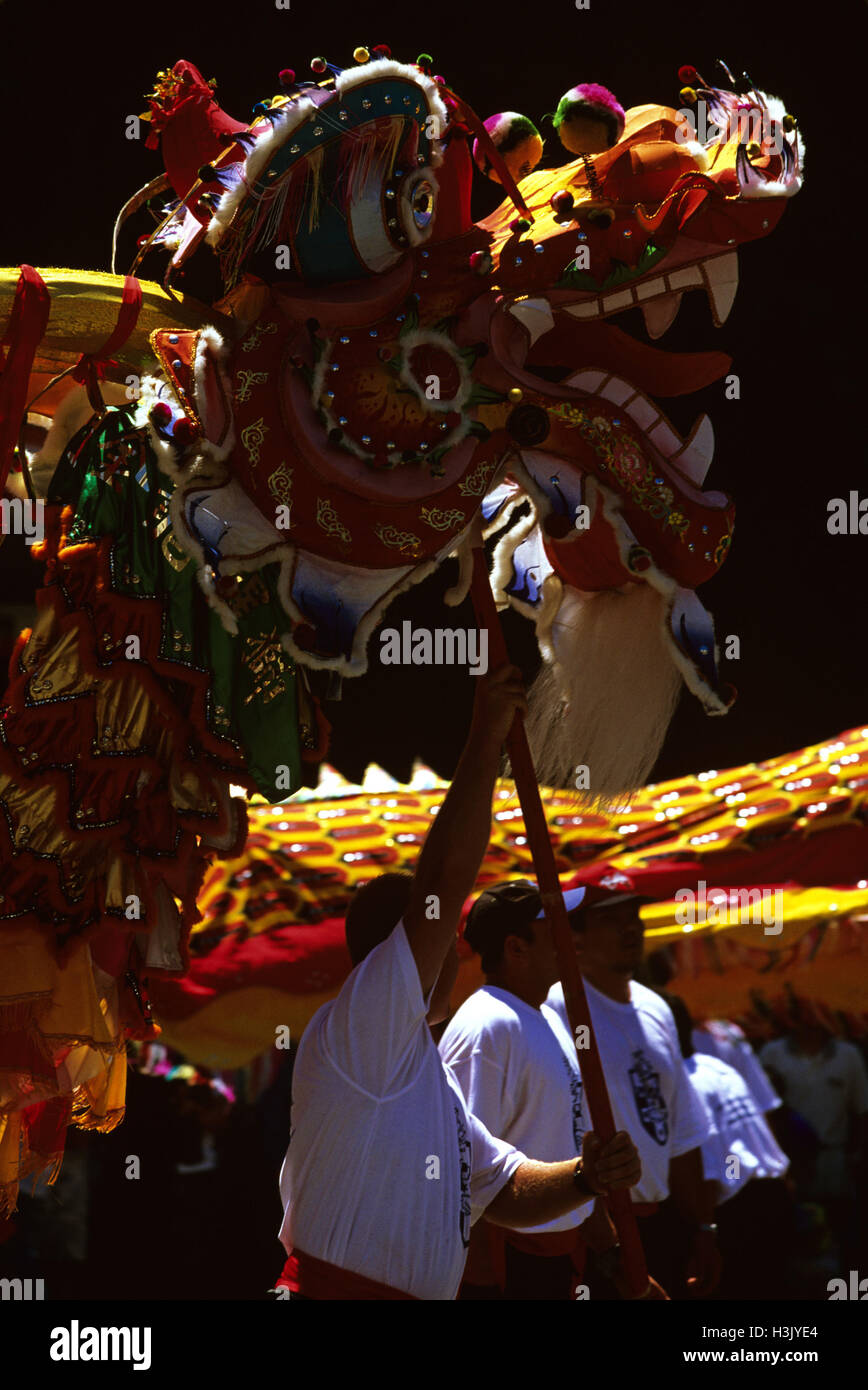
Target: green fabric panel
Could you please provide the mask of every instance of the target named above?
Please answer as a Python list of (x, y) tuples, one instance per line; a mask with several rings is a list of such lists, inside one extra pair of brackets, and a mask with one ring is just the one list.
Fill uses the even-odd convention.
[(156, 598), (164, 608), (160, 658), (210, 673), (208, 720), (211, 731), (242, 749), (255, 786), (268, 800), (285, 797), (302, 785), (295, 666), (279, 644), (290, 623), (277, 596), (278, 565), (240, 577), (230, 605), (238, 621), (238, 635), (228, 633), (198, 585), (196, 561), (178, 545), (169, 523), (170, 480), (161, 472), (145, 426), (136, 426), (125, 411), (110, 410), (83, 446), (79, 434), (56, 466), (47, 501), (76, 509), (69, 540), (76, 543), (111, 536), (113, 589), (127, 597)]

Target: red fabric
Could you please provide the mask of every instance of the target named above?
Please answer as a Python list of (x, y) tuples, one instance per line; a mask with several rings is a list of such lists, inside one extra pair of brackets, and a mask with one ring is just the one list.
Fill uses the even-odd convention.
[[(224, 137), (248, 130), (247, 124), (236, 120), (223, 111), (201, 73), (191, 62), (180, 60), (171, 70), (180, 83), (175, 95), (162, 103), (151, 101), (152, 121), (147, 146), (154, 149), (161, 138), (161, 152), (168, 177), (179, 198), (185, 199), (197, 180), (200, 167), (219, 158), (222, 165), (229, 149)], [(211, 213), (194, 201), (189, 210), (201, 223), (208, 223)], [(203, 184), (201, 190), (222, 193), (223, 189), (218, 182)], [(235, 144), (232, 148), (234, 158), (240, 161), (246, 156), (242, 147)]]
[(305, 994), (311, 991), (311, 963), (315, 961), (317, 990), (338, 989), (352, 968), (346, 945), (343, 917), (332, 917), (313, 923), (293, 923), (242, 939), (242, 933), (227, 935), (202, 957), (193, 959), (189, 971), (182, 981), (150, 981), (151, 998), (159, 1018), (176, 1020), (190, 1017), (211, 1001), (239, 989), (261, 986), (284, 990), (290, 994)]
[(472, 1240), (463, 1283), (480, 1287), (497, 1287), (502, 1294), (506, 1287), (506, 1246), (510, 1245), (523, 1253), (544, 1258), (568, 1255), (574, 1268), (570, 1296), (574, 1300), (583, 1276), (587, 1257), (587, 1248), (579, 1227), (563, 1232), (531, 1233), (502, 1227), (484, 1221), (481, 1225), (480, 1238)]
[(139, 281), (133, 276), (125, 277), (122, 299), (115, 328), (107, 340), (95, 352), (81, 355), (72, 374), (72, 379), (86, 386), (89, 400), (95, 411), (101, 414), (103, 407), (97, 382), (105, 376), (105, 365), (120, 348), (125, 344), (135, 328), (142, 305), (142, 290)]
[(308, 1255), (296, 1249), (288, 1257), (275, 1287), (284, 1288), (314, 1300), (347, 1300), (351, 1301), (390, 1300), (403, 1300), (418, 1301), (413, 1296), (389, 1286)]
[(64, 1147), (65, 1133), (69, 1120), (73, 1100), (67, 1095), (61, 1095), (25, 1108), (22, 1112), (22, 1118), (27, 1130), (30, 1150), (46, 1158), (62, 1153)]
[(30, 265), (22, 265), (10, 318), (0, 347), (9, 346), (9, 352), (4, 361), (0, 378), (0, 492), (5, 485), (23, 419), (26, 411), (29, 380), (37, 348), (44, 334), (48, 322), (50, 306), (49, 292), (38, 272)]

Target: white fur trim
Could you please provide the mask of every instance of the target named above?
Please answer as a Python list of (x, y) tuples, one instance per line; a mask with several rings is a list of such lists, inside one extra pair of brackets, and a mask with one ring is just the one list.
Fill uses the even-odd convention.
[(701, 171), (707, 172), (710, 166), (710, 162), (708, 154), (704, 146), (700, 143), (696, 141), (689, 141), (684, 145), (684, 149), (693, 156), (699, 166)]
[[(281, 114), (274, 122), (267, 122), (270, 128), (259, 139), (245, 161), (243, 178), (237, 186), (224, 194), (209, 225), (206, 239), (210, 245), (217, 246), (241, 204), (250, 194), (252, 187), (275, 154), (312, 115), (331, 108), (331, 103), (324, 107), (316, 104), (304, 94), (280, 108)], [(448, 112), (439, 94), (438, 85), (415, 68), (389, 59), (378, 59), (345, 71), (336, 78), (334, 90), (340, 94), (380, 77), (404, 77), (419, 87), (426, 100), (429, 115), (438, 116), (440, 130), (444, 133), (448, 122)], [(442, 162), (442, 154), (438, 142), (433, 142), (430, 164), (435, 167)]]
[[(446, 334), (426, 329), (414, 329), (400, 336), (400, 345), (404, 357), (399, 375), (402, 382), (411, 389), (425, 409), (445, 413), (462, 409), (473, 388), (472, 378), (466, 362), (456, 349), (454, 342)], [(410, 363), (410, 356), (415, 348), (424, 346), (439, 347), (452, 361), (459, 371), (459, 385), (455, 397), (430, 399), (425, 395), (424, 387), (414, 375)]]
[[(367, 655), (367, 644), (394, 598), (410, 589), (436, 571), (454, 544), (451, 540), (443, 551), (424, 564), (414, 567), (396, 569), (397, 579), (360, 619), (354, 632), (351, 652), (349, 658), (342, 656), (322, 658), (296, 646), (290, 634), (283, 634), (281, 641), (285, 650), (299, 664), (315, 669), (332, 670), (346, 677), (352, 677), (364, 674), (368, 668)], [(284, 609), (296, 622), (308, 622), (306, 616), (297, 608), (291, 597), (292, 569), (283, 566), (278, 585), (278, 592)]]
[(235, 446), (234, 414), (232, 409), (233, 387), (225, 365), (230, 361), (230, 347), (222, 336), (211, 326), (201, 329), (197, 338), (194, 366), (194, 384), (196, 408), (204, 428), (207, 424), (203, 409), (206, 396), (203, 380), (204, 375), (210, 368), (209, 359), (214, 363), (224, 389), (229, 420), (229, 428), (224, 445), (219, 445), (206, 438), (200, 440), (198, 446), (199, 453), (212, 459), (216, 462), (222, 462), (229, 458)]

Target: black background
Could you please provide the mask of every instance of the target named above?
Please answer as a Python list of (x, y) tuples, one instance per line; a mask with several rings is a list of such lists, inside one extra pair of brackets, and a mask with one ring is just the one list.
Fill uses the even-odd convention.
[[(863, 419), (864, 213), (860, 55), (865, 53), (865, 7), (838, 1), (799, 8), (740, 0), (702, 7), (603, 0), (580, 12), (570, 0), (545, 0), (508, 10), (464, 4), (369, 6), (294, 0), (288, 12), (262, 0), (232, 7), (153, 0), (144, 7), (105, 3), (35, 5), (1, 0), (4, 216), (0, 222), (0, 262), (108, 269), (113, 219), (128, 195), (162, 170), (158, 154), (125, 137), (125, 116), (142, 111), (156, 71), (185, 56), (218, 81), (218, 98), (231, 115), (248, 119), (254, 102), (277, 91), (279, 68), (292, 65), (302, 79), (314, 54), (350, 66), (355, 45), (387, 42), (398, 59), (412, 63), (421, 50), (433, 53), (436, 71), (484, 117), (504, 108), (522, 111), (538, 123), (569, 86), (595, 80), (614, 89), (625, 108), (651, 101), (679, 106), (677, 67), (690, 62), (715, 81), (714, 60), (722, 56), (736, 73), (746, 66), (757, 86), (780, 96), (799, 121), (807, 145), (806, 184), (770, 238), (739, 249), (741, 284), (728, 324), (715, 331), (704, 294), (688, 295), (662, 346), (683, 351), (719, 348), (732, 354), (742, 399), (726, 401), (722, 382), (688, 399), (663, 403), (677, 427), (685, 430), (701, 409), (711, 414), (718, 443), (706, 486), (733, 492), (738, 508), (734, 546), (724, 568), (700, 593), (716, 619), (718, 637), (740, 636), (741, 660), (723, 665), (741, 696), (728, 717), (709, 719), (685, 692), (655, 774), (659, 778), (757, 760), (827, 738), (868, 718), (866, 679), (865, 537), (827, 534), (827, 502), (854, 489), (868, 497)], [(404, 778), (415, 753), (449, 775), (463, 738), (474, 683), (464, 670), (372, 667), (371, 676), (344, 685), (344, 700), (326, 706), (335, 730), (331, 758), (350, 777), (374, 759)], [(433, 625), (471, 624), (470, 611), (443, 609), (439, 596), (453, 576), (452, 565), (394, 605), (389, 617)], [(27, 602), (37, 576), (19, 541), (0, 549), (0, 591), (8, 602)], [(530, 626), (513, 617), (508, 625), (513, 653), (531, 675), (536, 648)], [(547, 165), (567, 162), (549, 126), (543, 125)], [(475, 213), (484, 216), (499, 200), (480, 179)], [(637, 311), (618, 323), (644, 339)], [(121, 269), (133, 253), (134, 231), (122, 244)]]

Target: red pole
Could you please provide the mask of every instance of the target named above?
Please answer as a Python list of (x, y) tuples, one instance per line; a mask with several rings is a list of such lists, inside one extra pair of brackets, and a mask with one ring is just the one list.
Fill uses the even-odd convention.
[[(584, 987), (575, 954), (572, 937), (523, 718), (518, 712), (506, 743), (523, 815), (527, 837), (560, 971), (569, 1021), (575, 1041), (578, 1027), (586, 1027), (589, 1047), (576, 1050), (585, 1093), (592, 1113), (595, 1133), (605, 1142), (614, 1136), (615, 1126)], [(635, 1296), (642, 1296), (648, 1289), (647, 1267), (628, 1189), (611, 1193), (607, 1201), (619, 1238), (627, 1281)], [(484, 547), (474, 548), (471, 594), (478, 622), (489, 631), (489, 665), (496, 667), (510, 660), (490, 585)]]

